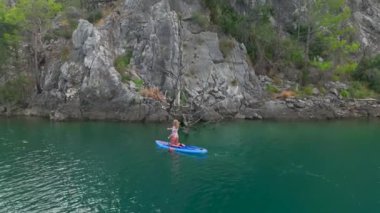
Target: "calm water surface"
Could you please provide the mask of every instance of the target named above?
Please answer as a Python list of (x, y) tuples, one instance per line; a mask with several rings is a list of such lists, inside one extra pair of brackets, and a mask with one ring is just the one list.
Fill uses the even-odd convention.
[(166, 130), (167, 125), (159, 124), (136, 124), (92, 122), (55, 123), (42, 120), (8, 119), (0, 118), (0, 212), (309, 212), (380, 212), (380, 122), (285, 123), (263, 122), (237, 122), (203, 125), (199, 125), (187, 134), (181, 133), (181, 142), (206, 147), (210, 153), (204, 157), (181, 155), (160, 150), (154, 144), (154, 139), (165, 139), (168, 134)]

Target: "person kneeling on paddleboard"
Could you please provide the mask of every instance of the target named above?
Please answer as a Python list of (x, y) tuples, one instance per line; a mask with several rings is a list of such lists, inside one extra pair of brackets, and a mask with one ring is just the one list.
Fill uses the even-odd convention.
[(178, 130), (180, 125), (179, 121), (175, 119), (174, 121), (173, 119), (173, 124), (172, 128), (168, 128), (167, 130), (171, 130), (171, 133), (168, 138), (170, 139), (170, 145), (173, 146), (179, 147), (180, 146), (185, 146), (179, 142), (179, 137)]

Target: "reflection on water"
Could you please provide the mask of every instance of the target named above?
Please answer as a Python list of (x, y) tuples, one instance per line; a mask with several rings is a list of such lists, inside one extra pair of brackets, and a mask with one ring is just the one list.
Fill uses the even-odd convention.
[(170, 153), (171, 161), (171, 182), (173, 185), (177, 185), (179, 183), (180, 175), (180, 157), (177, 153), (173, 152), (168, 152)]

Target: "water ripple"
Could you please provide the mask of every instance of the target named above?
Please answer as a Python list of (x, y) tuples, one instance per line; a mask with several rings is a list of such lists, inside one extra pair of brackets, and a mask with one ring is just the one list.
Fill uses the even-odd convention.
[[(91, 212), (96, 209), (101, 208), (103, 188), (107, 186), (106, 182), (100, 180), (99, 176), (107, 176), (100, 170), (97, 171), (97, 165), (93, 165), (94, 162), (76, 159), (72, 153), (60, 153), (56, 151), (54, 147), (49, 145), (48, 149), (42, 149), (31, 151), (27, 153), (19, 149), (13, 149), (12, 153), (8, 153), (6, 160), (0, 161), (0, 181), (1, 185), (0, 198), (0, 207), (2, 211), (11, 212), (16, 212), (20, 211), (27, 212)], [(88, 169), (94, 169), (92, 172)]]

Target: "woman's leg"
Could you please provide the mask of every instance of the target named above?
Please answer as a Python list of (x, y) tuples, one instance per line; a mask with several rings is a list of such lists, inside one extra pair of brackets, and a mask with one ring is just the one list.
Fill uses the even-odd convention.
[(173, 146), (178, 146), (178, 138), (176, 137), (171, 137), (170, 140), (170, 145)]
[(179, 139), (178, 137), (173, 137), (173, 145), (176, 146), (180, 146)]

